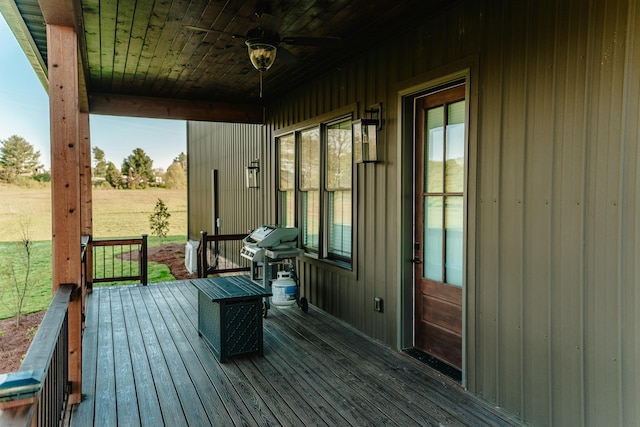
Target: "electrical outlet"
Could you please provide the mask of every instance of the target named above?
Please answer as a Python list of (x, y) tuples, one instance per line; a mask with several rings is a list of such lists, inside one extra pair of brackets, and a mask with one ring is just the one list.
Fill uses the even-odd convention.
[(383, 301), (381, 298), (377, 297), (375, 297), (374, 300), (374, 310), (378, 312), (382, 312), (383, 310)]

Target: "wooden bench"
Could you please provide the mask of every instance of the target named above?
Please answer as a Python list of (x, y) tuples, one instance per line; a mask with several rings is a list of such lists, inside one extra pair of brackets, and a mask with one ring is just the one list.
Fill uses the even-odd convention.
[(209, 345), (220, 362), (225, 362), (228, 356), (253, 353), (263, 354), (262, 298), (273, 295), (255, 283), (246, 275), (211, 278), (203, 278), (191, 280), (192, 284), (198, 289), (198, 333)]

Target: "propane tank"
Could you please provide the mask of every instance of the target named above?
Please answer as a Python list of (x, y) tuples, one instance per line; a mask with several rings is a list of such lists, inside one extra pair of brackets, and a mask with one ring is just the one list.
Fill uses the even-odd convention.
[(274, 306), (279, 308), (284, 307), (288, 307), (296, 303), (297, 286), (292, 276), (291, 272), (285, 271), (277, 272), (277, 279), (272, 282), (272, 293), (271, 302)]

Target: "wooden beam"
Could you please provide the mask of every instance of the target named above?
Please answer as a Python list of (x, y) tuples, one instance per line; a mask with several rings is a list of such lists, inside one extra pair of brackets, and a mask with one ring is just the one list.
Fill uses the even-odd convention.
[(39, 0), (38, 2), (44, 18), (47, 24), (68, 27), (76, 29), (77, 17), (79, 10), (77, 10), (80, 6), (73, 0)]
[(252, 123), (256, 124), (263, 123), (263, 107), (258, 104), (244, 104), (220, 103), (179, 99), (172, 99), (106, 94), (92, 94), (89, 101), (90, 113), (120, 116), (184, 120), (237, 123)]
[[(80, 185), (80, 219), (81, 235), (85, 237), (84, 241), (90, 242), (92, 238), (92, 165), (91, 161), (92, 157), (90, 138), (90, 122), (88, 113), (79, 113), (80, 152), (79, 161)], [(91, 287), (86, 286), (87, 282), (92, 283), (92, 276), (93, 272), (92, 267), (92, 254), (87, 250), (92, 247), (87, 244), (84, 254), (84, 265), (81, 264), (81, 271), (82, 277), (80, 282), (82, 299), (82, 317), (84, 320), (86, 296), (87, 292)]]
[(88, 96), (86, 79), (88, 67), (86, 65), (86, 55), (83, 54), (84, 50), (84, 29), (82, 15), (82, 9), (79, 1), (71, 0), (39, 0), (38, 2), (46, 24), (55, 25), (73, 28), (77, 34), (83, 35), (78, 42), (79, 50), (78, 61), (78, 81), (79, 87), (78, 94), (80, 111), (84, 112), (88, 112)]
[(73, 28), (47, 24), (51, 143), (52, 209), (52, 271), (54, 292), (63, 284), (74, 284), (68, 315), (69, 319), (69, 380), (71, 384), (70, 403), (79, 403), (81, 396), (81, 346), (82, 302), (80, 286), (81, 282), (81, 216), (80, 193), (80, 123), (78, 99), (78, 77), (77, 38)]
[(81, 234), (85, 236), (92, 236), (92, 151), (90, 139), (90, 121), (88, 113), (79, 113), (80, 151), (79, 165), (80, 181), (80, 195), (81, 207), (80, 211), (81, 221)]

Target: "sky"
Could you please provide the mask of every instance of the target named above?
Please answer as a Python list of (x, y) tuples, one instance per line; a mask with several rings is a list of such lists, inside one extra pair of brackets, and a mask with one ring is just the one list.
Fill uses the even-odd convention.
[[(1, 14), (0, 15), (0, 140), (4, 140), (13, 135), (21, 136), (41, 153), (40, 160), (47, 170), (50, 168), (50, 140), (48, 95)], [(141, 148), (153, 161), (153, 167), (166, 169), (181, 152), (186, 152), (186, 122), (179, 120), (144, 119), (98, 115), (90, 115), (91, 147), (98, 147), (104, 151), (106, 160), (112, 162), (120, 169), (124, 159), (130, 155), (135, 148)]]

